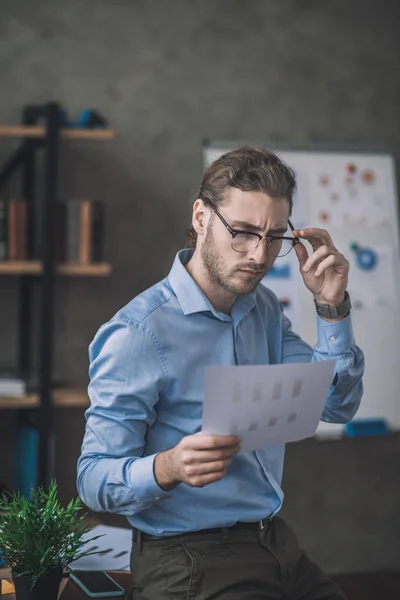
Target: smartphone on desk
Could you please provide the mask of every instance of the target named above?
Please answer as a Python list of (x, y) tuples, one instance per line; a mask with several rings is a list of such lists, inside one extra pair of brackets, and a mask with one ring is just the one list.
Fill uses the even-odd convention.
[(125, 595), (125, 591), (113, 578), (103, 571), (85, 571), (76, 570), (74, 571), (70, 571), (69, 576), (89, 597), (96, 598), (121, 597)]

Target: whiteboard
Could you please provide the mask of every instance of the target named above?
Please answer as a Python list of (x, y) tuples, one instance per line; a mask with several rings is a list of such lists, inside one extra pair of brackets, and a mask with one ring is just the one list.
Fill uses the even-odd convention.
[[(394, 157), (388, 153), (313, 151), (303, 151), (272, 148), (296, 172), (298, 188), (293, 204), (292, 222), (295, 228), (320, 227), (328, 230), (336, 246), (350, 262), (349, 291), (353, 305), (352, 319), (356, 342), (365, 355), (364, 395), (356, 418), (385, 418), (392, 429), (400, 429), (400, 266), (397, 195)], [(290, 252), (286, 264), (276, 261), (276, 277), (268, 276), (262, 283), (271, 288), (281, 300), (284, 294), (283, 309), (292, 322), (293, 328), (303, 339), (313, 346), (317, 337), (316, 315), (312, 296), (303, 284), (295, 254)], [(204, 147), (204, 162), (206, 166), (225, 152), (240, 147), (240, 143), (208, 145)], [(341, 435), (344, 425), (321, 423), (316, 433), (320, 436)], [(281, 277), (286, 268), (286, 277)]]

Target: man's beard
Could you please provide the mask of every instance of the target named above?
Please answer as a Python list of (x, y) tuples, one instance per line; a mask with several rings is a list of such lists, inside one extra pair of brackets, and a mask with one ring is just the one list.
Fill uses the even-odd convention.
[[(209, 279), (211, 283), (218, 286), (235, 295), (246, 295), (252, 292), (258, 285), (261, 280), (257, 279), (235, 283), (233, 280), (234, 273), (241, 269), (232, 269), (231, 273), (226, 272), (223, 262), (215, 249), (214, 239), (212, 233), (212, 224), (211, 222), (201, 249), (201, 257)], [(258, 270), (244, 264), (241, 268), (251, 270), (254, 272)], [(265, 271), (260, 271), (260, 275), (264, 275)]]

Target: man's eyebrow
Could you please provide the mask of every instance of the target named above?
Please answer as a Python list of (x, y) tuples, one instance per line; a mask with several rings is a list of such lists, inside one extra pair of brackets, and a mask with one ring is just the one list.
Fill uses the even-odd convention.
[(287, 231), (287, 227), (282, 227), (284, 228), (280, 228), (270, 229), (268, 233), (271, 234), (285, 234)]
[[(260, 227), (250, 223), (243, 221), (235, 221), (230, 224), (233, 229), (238, 228), (243, 228), (247, 230), (259, 232), (263, 232), (263, 228)], [(270, 229), (267, 234), (283, 234), (287, 232), (287, 227), (282, 227), (284, 228), (278, 228)]]

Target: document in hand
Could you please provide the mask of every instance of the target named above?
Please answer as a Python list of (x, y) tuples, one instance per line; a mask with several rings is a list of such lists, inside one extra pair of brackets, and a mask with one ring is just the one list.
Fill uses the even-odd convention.
[(242, 439), (241, 450), (246, 451), (260, 449), (269, 445), (293, 441), (312, 436), (318, 425), (334, 374), (336, 360), (329, 360), (320, 362), (251, 366), (230, 366), (210, 367), (206, 369), (202, 432), (208, 434), (237, 435)]

